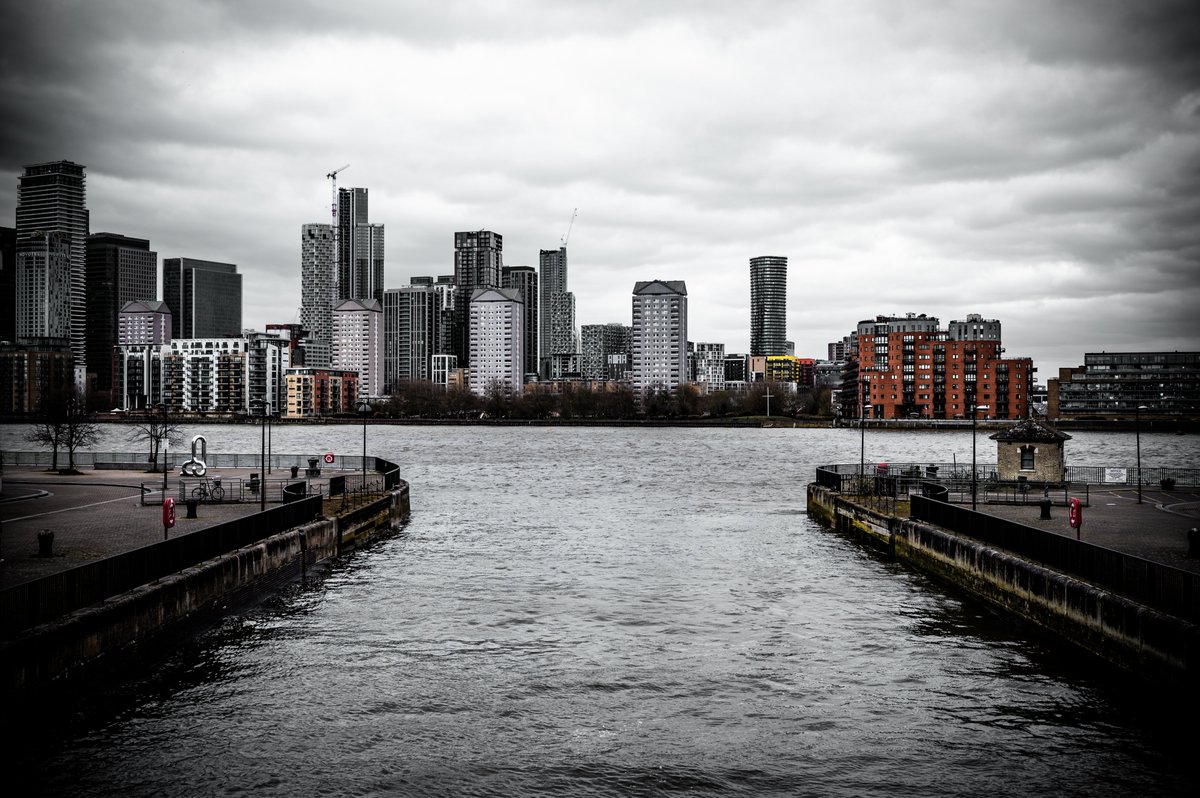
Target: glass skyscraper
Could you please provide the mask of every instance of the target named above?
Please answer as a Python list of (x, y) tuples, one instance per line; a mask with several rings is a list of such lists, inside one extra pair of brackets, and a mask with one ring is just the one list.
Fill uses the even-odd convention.
[(750, 286), (751, 290), (750, 313), (750, 356), (787, 355), (786, 328), (787, 290), (787, 258), (782, 256), (761, 256), (750, 259)]
[(163, 260), (164, 286), (164, 300), (171, 311), (175, 338), (216, 338), (242, 335), (242, 276), (236, 273), (236, 265), (188, 258), (171, 258)]

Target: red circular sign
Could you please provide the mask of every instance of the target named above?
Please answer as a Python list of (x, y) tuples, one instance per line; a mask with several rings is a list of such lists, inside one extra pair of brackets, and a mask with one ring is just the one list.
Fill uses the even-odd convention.
[(335, 459), (335, 455), (332, 453), (325, 453), (324, 456), (324, 462), (328, 464), (333, 463)]

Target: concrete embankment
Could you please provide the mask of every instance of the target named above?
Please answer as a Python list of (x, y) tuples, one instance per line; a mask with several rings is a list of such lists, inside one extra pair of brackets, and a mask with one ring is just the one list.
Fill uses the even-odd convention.
[(820, 485), (808, 485), (807, 504), (810, 515), (820, 523), (885, 552), (915, 568), (962, 589), (1004, 611), (1033, 624), (1113, 664), (1153, 681), (1177, 684), (1192, 696), (1196, 696), (1195, 677), (1200, 664), (1200, 626), (1148, 607), (1123, 596), (962, 535), (929, 524), (872, 510)]
[(409, 487), (405, 482), (382, 497), (338, 517), (321, 519), (280, 533), (140, 587), (29, 630), (0, 645), (0, 690), (14, 694), (33, 692), (63, 676), (151, 638), (187, 620), (213, 615), (247, 602), (302, 575), (305, 571), (362, 545), (405, 521), (410, 515)]

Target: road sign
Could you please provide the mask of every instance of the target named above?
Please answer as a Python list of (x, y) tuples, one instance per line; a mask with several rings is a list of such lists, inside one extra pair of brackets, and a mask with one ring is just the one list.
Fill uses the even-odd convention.
[(330, 452), (324, 454), (324, 462), (327, 464), (332, 464), (335, 459), (334, 453)]

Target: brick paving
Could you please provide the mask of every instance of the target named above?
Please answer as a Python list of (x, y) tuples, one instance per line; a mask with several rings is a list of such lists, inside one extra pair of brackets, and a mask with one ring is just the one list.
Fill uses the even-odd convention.
[[(163, 540), (162, 510), (162, 475), (138, 471), (83, 469), (79, 475), (63, 476), (38, 469), (6, 468), (0, 498), (0, 589)], [(181, 502), (176, 509), (176, 526), (167, 533), (175, 537), (260, 511), (259, 500), (242, 502), (199, 503), (196, 518), (187, 518), (187, 509)], [(248, 482), (253, 469), (221, 469), (219, 474), (230, 498), (240, 492), (238, 479)], [(54, 535), (52, 556), (39, 556), (38, 532), (49, 529)], [(326, 492), (329, 474), (327, 469), (322, 477), (310, 479), (314, 487)], [(287, 475), (276, 473), (267, 477), (272, 497), (277, 488), (273, 480)], [(175, 491), (179, 477), (172, 474), (169, 483)], [(143, 483), (147, 490), (142, 504)]]

